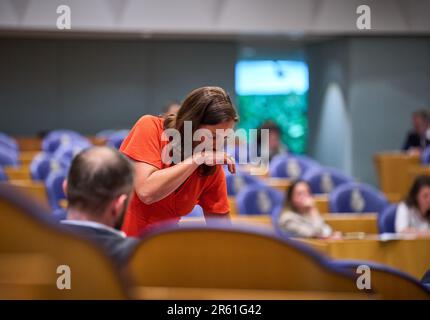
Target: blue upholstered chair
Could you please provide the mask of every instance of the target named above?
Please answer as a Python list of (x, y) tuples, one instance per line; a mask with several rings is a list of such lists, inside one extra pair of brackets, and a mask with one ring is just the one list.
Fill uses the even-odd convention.
[(372, 212), (381, 213), (389, 203), (382, 193), (376, 189), (368, 185), (360, 183), (346, 183), (339, 186), (332, 191), (329, 196), (330, 211), (334, 213), (351, 213)]
[(301, 178), (308, 183), (311, 189), (312, 193), (316, 194), (329, 193), (337, 187), (342, 184), (350, 182), (354, 182), (352, 178), (344, 174), (338, 170), (333, 168), (317, 167), (307, 171)]
[(251, 215), (266, 214), (273, 215), (282, 210), (283, 206), (283, 194), (277, 190), (263, 184), (253, 184), (244, 187), (236, 196), (236, 203), (239, 214), (247, 215)]

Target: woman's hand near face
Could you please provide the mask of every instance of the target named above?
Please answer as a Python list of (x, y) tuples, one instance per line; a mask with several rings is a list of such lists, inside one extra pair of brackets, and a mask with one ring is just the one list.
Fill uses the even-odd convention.
[(203, 164), (211, 166), (218, 164), (220, 164), (227, 165), (230, 173), (235, 173), (236, 171), (234, 158), (233, 160), (226, 152), (222, 151), (204, 151), (198, 154), (197, 153), (195, 160), (196, 160), (198, 164)]

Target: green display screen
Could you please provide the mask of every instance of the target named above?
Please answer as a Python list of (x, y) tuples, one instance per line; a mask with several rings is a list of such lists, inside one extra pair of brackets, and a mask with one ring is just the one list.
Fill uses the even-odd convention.
[(238, 62), (236, 66), (236, 91), (240, 120), (238, 127), (245, 129), (253, 129), (258, 128), (267, 121), (271, 121), (277, 124), (282, 132), (281, 139), (291, 153), (305, 153), (307, 148), (308, 123), (307, 114), (307, 94), (309, 85), (308, 68), (306, 63), (299, 61), (275, 60), (244, 60)]

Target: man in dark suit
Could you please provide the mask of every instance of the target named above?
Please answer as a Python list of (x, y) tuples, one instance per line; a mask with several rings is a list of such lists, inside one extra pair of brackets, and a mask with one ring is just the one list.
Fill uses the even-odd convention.
[(119, 231), (122, 224), (124, 215), (130, 198), (132, 194), (134, 169), (130, 161), (116, 150), (106, 147), (95, 147), (84, 150), (73, 159), (69, 172), (68, 177), (63, 186), (68, 199), (67, 220), (62, 221), (63, 227), (84, 237), (94, 242), (105, 249), (106, 253), (118, 264), (123, 264), (139, 241), (135, 238), (127, 238), (123, 232)]
[(430, 117), (427, 111), (423, 110), (413, 112), (412, 121), (414, 129), (409, 132), (403, 145), (403, 151), (422, 151), (426, 146), (430, 145)]

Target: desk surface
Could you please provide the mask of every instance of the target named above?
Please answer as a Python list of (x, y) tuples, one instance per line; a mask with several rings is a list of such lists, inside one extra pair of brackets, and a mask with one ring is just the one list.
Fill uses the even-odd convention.
[(420, 157), (417, 155), (409, 155), (405, 153), (397, 152), (383, 152), (375, 155), (374, 160), (375, 165), (379, 180), (380, 188), (391, 202), (397, 202), (403, 198), (407, 193), (410, 186), (409, 170), (412, 166), (416, 166), (420, 164)]
[[(373, 213), (353, 214), (348, 213), (342, 214), (333, 214), (327, 213), (322, 215), (324, 219), (334, 230), (344, 232), (342, 233), (357, 232), (362, 232), (370, 234), (377, 233), (377, 215)], [(267, 227), (273, 229), (271, 217), (268, 215), (237, 215), (232, 217), (232, 224), (239, 223), (252, 224)], [(181, 219), (180, 225), (192, 222), (204, 222), (204, 218), (189, 218), (185, 217)]]
[(422, 237), (406, 236), (401, 238), (386, 240), (377, 235), (368, 235), (362, 239), (348, 240), (342, 239), (338, 240), (326, 239), (328, 240), (318, 239), (300, 239), (298, 240), (310, 245), (315, 249), (335, 259), (346, 259), (370, 261), (385, 264), (403, 271), (419, 279), (421, 279), (425, 272), (430, 269), (430, 236), (420, 236)]
[(333, 300), (346, 299), (351, 300), (374, 299), (378, 299), (378, 295), (367, 295), (350, 293), (322, 292), (289, 291), (273, 290), (261, 290), (239, 289), (196, 288), (159, 287), (135, 287), (132, 291), (132, 295), (135, 299), (156, 300)]
[[(308, 244), (320, 252), (334, 259), (345, 259), (364, 260), (376, 262), (388, 265), (403, 271), (419, 279), (430, 267), (430, 237), (426, 236), (419, 237), (411, 235), (405, 236), (398, 236), (397, 238), (385, 239), (374, 232), (370, 232), (367, 234), (357, 234), (357, 239), (297, 239)], [(354, 232), (363, 231), (362, 228), (369, 228), (369, 230), (377, 230), (376, 222), (377, 216), (370, 213), (368, 214), (323, 214), (325, 221), (333, 227), (336, 225), (339, 227), (343, 226), (345, 232)], [(270, 216), (264, 215), (258, 215), (254, 216), (238, 216), (232, 218), (232, 223), (249, 224), (273, 230)], [(185, 218), (181, 220), (180, 225), (185, 225), (190, 222), (204, 222), (203, 218)], [(335, 229), (341, 231), (340, 228)]]

